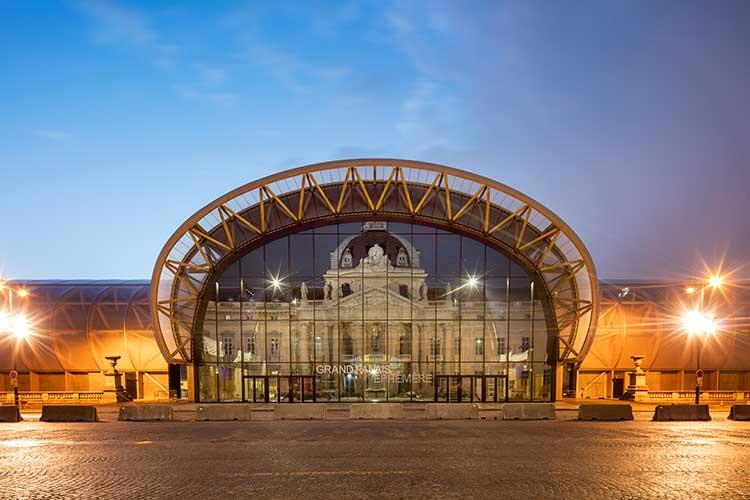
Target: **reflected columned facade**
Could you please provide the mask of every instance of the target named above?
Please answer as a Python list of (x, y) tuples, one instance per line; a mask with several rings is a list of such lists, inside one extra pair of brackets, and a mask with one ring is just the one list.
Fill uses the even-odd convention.
[(475, 239), (424, 225), (365, 220), (313, 228), (274, 239), (236, 259), (211, 285), (197, 324), (201, 333), (195, 341), (199, 401), (303, 402), (420, 401), (470, 402), (550, 400), (556, 348), (554, 323), (548, 320), (549, 308), (536, 282), (523, 267), (503, 253)]

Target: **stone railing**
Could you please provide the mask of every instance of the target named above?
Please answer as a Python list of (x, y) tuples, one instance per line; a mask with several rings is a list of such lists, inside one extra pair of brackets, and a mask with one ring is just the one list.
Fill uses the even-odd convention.
[[(24, 403), (32, 404), (55, 403), (73, 403), (77, 402), (96, 403), (102, 402), (105, 393), (101, 391), (19, 391), (19, 400)], [(5, 403), (14, 403), (14, 393), (11, 391), (0, 392), (0, 404)]]
[[(707, 401), (735, 401), (750, 400), (750, 391), (716, 391), (710, 390), (701, 392), (701, 399)], [(660, 401), (688, 401), (693, 400), (695, 396), (695, 391), (648, 391), (649, 400), (657, 402)]]

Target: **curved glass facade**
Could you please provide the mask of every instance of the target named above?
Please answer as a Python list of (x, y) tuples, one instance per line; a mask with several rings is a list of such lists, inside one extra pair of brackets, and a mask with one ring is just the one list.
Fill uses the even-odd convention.
[(196, 325), (195, 343), (197, 394), (199, 401), (307, 402), (462, 401), (550, 400), (557, 338), (542, 287), (519, 265), (504, 254), (472, 238), (421, 225), (376, 221), (327, 225), (274, 239), (240, 257), (211, 284)]

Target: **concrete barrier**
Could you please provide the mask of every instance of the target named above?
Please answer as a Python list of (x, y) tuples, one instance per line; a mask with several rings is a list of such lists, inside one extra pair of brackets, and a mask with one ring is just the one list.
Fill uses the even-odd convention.
[(454, 404), (450, 403), (434, 403), (426, 405), (426, 418), (432, 420), (437, 419), (452, 420), (479, 419), (479, 413), (478, 406), (474, 404), (462, 404), (458, 403)]
[(243, 404), (206, 404), (198, 407), (195, 414), (195, 420), (200, 421), (246, 421), (251, 419), (250, 406)]
[(653, 418), (653, 421), (707, 421), (711, 420), (708, 404), (701, 404), (697, 405), (691, 404), (673, 404), (671, 405), (660, 405), (656, 406)]
[(325, 420), (345, 420), (350, 418), (351, 404), (343, 404), (335, 403), (333, 404), (327, 404), (325, 410)]
[(96, 407), (83, 405), (43, 405), (40, 421), (49, 422), (94, 422), (98, 421)]
[(321, 420), (325, 419), (326, 411), (326, 407), (324, 404), (308, 403), (293, 404), (279, 404), (274, 411), (275, 419), (280, 420)]
[(731, 407), (728, 419), (739, 421), (750, 421), (750, 404), (735, 404)]
[(405, 420), (425, 420), (427, 417), (427, 405), (422, 403), (404, 403), (401, 408), (401, 418)]
[(368, 419), (372, 420), (395, 419), (401, 419), (402, 415), (401, 403), (356, 403), (351, 405), (350, 414), (349, 419)]
[(19, 422), (23, 420), (20, 414), (20, 410), (15, 406), (0, 406), (0, 422)]
[(554, 404), (550, 403), (506, 403), (503, 407), (503, 420), (552, 420), (556, 419), (555, 408)]
[(634, 419), (631, 405), (627, 404), (581, 404), (579, 407), (578, 420), (593, 421), (615, 421), (632, 420)]
[(503, 412), (503, 405), (495, 403), (487, 403), (483, 404), (479, 403), (478, 408), (479, 420), (501, 420)]
[(119, 408), (118, 421), (174, 421), (174, 412), (172, 407), (168, 405), (144, 404), (139, 404), (135, 405), (124, 405)]
[(274, 406), (270, 405), (265, 405), (263, 406), (254, 406), (250, 408), (250, 420), (261, 421), (267, 421), (274, 420)]

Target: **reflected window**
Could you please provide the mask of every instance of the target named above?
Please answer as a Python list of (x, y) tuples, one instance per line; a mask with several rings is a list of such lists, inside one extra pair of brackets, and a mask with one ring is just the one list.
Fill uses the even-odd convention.
[(402, 335), (399, 340), (399, 355), (407, 355), (411, 354), (411, 341), (409, 337), (410, 336)]
[(506, 339), (503, 337), (498, 337), (497, 340), (497, 354), (500, 355), (505, 355), (506, 353)]
[(353, 356), (353, 342), (350, 333), (344, 333), (342, 339), (342, 354), (346, 356)]
[(255, 339), (253, 335), (252, 337), (248, 337), (246, 341), (246, 350), (249, 354), (254, 355), (255, 355)]
[(483, 339), (481, 338), (476, 338), (474, 344), (474, 354), (478, 356), (482, 356), (484, 353), (484, 346)]
[(441, 340), (438, 338), (432, 338), (430, 342), (430, 352), (431, 356), (436, 357), (440, 356), (442, 353), (442, 347)]
[(233, 353), (233, 341), (232, 337), (224, 337), (222, 341), (222, 352), (225, 357), (232, 357)]
[(526, 336), (525, 336), (521, 338), (520, 350), (521, 352), (525, 352), (529, 350), (530, 348), (530, 337)]
[(276, 337), (272, 337), (270, 340), (270, 354), (273, 356), (278, 356), (279, 354), (279, 339)]

